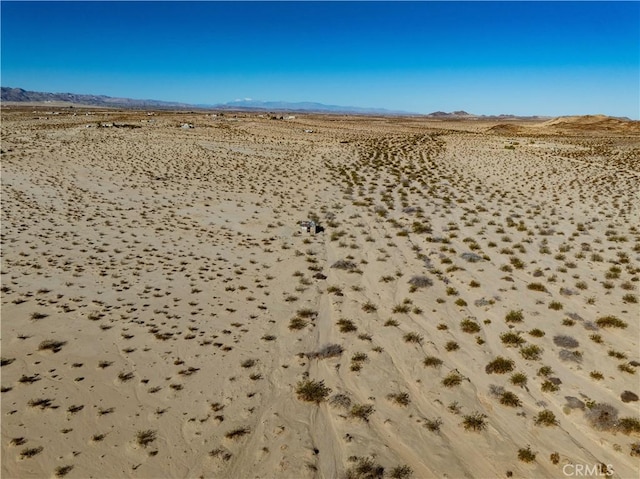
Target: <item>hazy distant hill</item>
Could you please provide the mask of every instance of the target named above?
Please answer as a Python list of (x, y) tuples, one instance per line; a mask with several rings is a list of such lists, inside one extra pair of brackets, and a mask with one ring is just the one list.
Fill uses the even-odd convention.
[(181, 108), (194, 109), (193, 105), (182, 103), (153, 100), (142, 100), (123, 98), (118, 98), (101, 95), (93, 95), (69, 93), (56, 93), (28, 91), (20, 88), (1, 87), (1, 101), (5, 102), (66, 102), (75, 104), (108, 107), (129, 108)]
[(525, 119), (547, 119), (551, 117), (528, 117), (509, 115), (501, 115), (493, 116), (471, 114), (463, 110), (451, 112), (438, 111), (427, 114), (412, 113), (404, 111), (379, 108), (368, 108), (348, 106), (329, 105), (315, 102), (262, 101), (246, 99), (213, 105), (199, 104), (198, 105), (147, 99), (145, 100), (111, 97), (103, 95), (95, 95), (68, 93), (57, 93), (29, 91), (19, 88), (1, 87), (1, 102), (61, 102), (80, 105), (133, 109), (172, 109), (181, 110), (208, 109), (238, 111), (294, 112), (347, 114), (364, 115), (408, 115), (447, 120), (498, 119), (506, 120)]
[(247, 110), (280, 111), (321, 112), (361, 114), (388, 115), (407, 115), (414, 114), (405, 111), (382, 109), (384, 108), (368, 108), (348, 106), (329, 105), (315, 102), (295, 102), (273, 101), (243, 100), (237, 100), (215, 106), (218, 108), (227, 108), (233, 110)]

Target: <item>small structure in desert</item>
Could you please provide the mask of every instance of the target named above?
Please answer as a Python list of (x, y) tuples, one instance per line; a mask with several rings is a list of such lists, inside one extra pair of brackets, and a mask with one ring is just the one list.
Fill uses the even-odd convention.
[(317, 225), (315, 221), (311, 220), (305, 220), (299, 222), (300, 227), (300, 231), (303, 233), (309, 233), (315, 235), (317, 231)]

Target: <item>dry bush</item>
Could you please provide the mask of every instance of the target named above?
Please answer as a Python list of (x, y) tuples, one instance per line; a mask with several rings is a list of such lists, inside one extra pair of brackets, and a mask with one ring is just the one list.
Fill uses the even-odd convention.
[(510, 312), (506, 314), (505, 319), (506, 323), (518, 323), (523, 321), (523, 317), (522, 310), (511, 310)]
[(383, 479), (384, 475), (384, 467), (376, 463), (372, 458), (364, 458), (355, 458), (356, 464), (347, 469), (345, 477), (347, 479)]
[(488, 374), (496, 373), (497, 374), (504, 374), (513, 371), (515, 364), (513, 360), (502, 357), (499, 356), (488, 364), (485, 368), (485, 372)]
[(545, 409), (545, 410), (539, 412), (535, 417), (534, 424), (538, 426), (556, 426), (559, 424), (553, 412)]
[(462, 320), (460, 324), (461, 329), (463, 332), (471, 334), (479, 332), (481, 329), (478, 323), (472, 320), (467, 318), (467, 319)]
[(360, 419), (368, 423), (369, 416), (375, 411), (373, 405), (365, 404), (355, 404), (350, 408), (349, 416), (355, 418)]
[(462, 424), (465, 430), (482, 431), (487, 427), (486, 415), (476, 411), (472, 414), (463, 416), (463, 420)]
[(142, 447), (146, 447), (150, 444), (156, 440), (157, 431), (152, 430), (144, 430), (142, 431), (138, 431), (136, 435), (136, 443)]
[(429, 278), (426, 276), (422, 276), (416, 275), (411, 278), (408, 283), (413, 287), (416, 288), (422, 288), (429, 287), (433, 285), (433, 281)]
[(423, 361), (423, 365), (427, 367), (438, 367), (442, 365), (443, 361), (440, 359), (434, 356), (426, 356)]
[(627, 327), (627, 323), (613, 315), (609, 315), (601, 317), (596, 320), (596, 326), (603, 328), (621, 328), (623, 329)]
[(343, 346), (336, 344), (329, 344), (324, 346), (316, 352), (308, 353), (307, 352), (306, 356), (311, 359), (324, 359), (341, 356), (344, 350)]
[(520, 448), (518, 451), (518, 458), (519, 460), (524, 462), (529, 463), (534, 461), (536, 457), (536, 453), (535, 453), (531, 450), (530, 446), (525, 447), (527, 448)]
[(59, 352), (62, 348), (62, 347), (68, 343), (66, 341), (50, 340), (44, 340), (38, 345), (38, 350), (50, 350), (55, 353)]
[(571, 336), (565, 335), (557, 335), (553, 337), (553, 341), (556, 346), (562, 347), (570, 349), (576, 348), (579, 346), (579, 342)]
[(616, 425), (616, 429), (627, 435), (632, 434), (636, 434), (640, 433), (640, 419), (632, 417), (624, 417), (619, 419)]
[(236, 440), (250, 433), (251, 432), (250, 428), (246, 427), (240, 427), (230, 431), (225, 434), (225, 437), (229, 439)]
[(610, 404), (604, 403), (599, 403), (585, 410), (585, 417), (592, 427), (598, 430), (612, 430), (616, 427), (618, 419), (618, 410)]
[(303, 380), (297, 383), (296, 391), (298, 399), (309, 402), (315, 402), (317, 405), (325, 400), (332, 390), (324, 385), (324, 381)]
[(352, 403), (351, 399), (347, 395), (343, 394), (336, 394), (330, 398), (329, 403), (331, 406), (344, 409), (348, 409), (351, 407)]

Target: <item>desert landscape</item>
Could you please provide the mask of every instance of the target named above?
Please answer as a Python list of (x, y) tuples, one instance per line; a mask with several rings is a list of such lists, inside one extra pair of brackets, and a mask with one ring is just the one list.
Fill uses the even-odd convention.
[[(104, 108), (3, 104), (2, 109), (2, 242), (1, 295), (2, 476), (6, 478), (421, 478), (576, 477), (586, 466), (591, 477), (635, 478), (640, 473), (639, 353), (640, 209), (640, 122), (598, 116), (532, 120), (513, 120), (214, 112), (128, 111)], [(304, 219), (321, 226), (315, 234), (300, 229)]]

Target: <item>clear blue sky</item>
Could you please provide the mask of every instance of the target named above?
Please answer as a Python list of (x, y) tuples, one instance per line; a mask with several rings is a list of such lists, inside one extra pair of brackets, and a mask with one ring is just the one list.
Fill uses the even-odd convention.
[(111, 96), (211, 104), (245, 98), (264, 100), (310, 101), (349, 106), (378, 107), (424, 113), (462, 109), (479, 114), (567, 115), (600, 113), (640, 119), (640, 2), (193, 2), (1, 2), (1, 79), (2, 85), (40, 91), (104, 94)]

